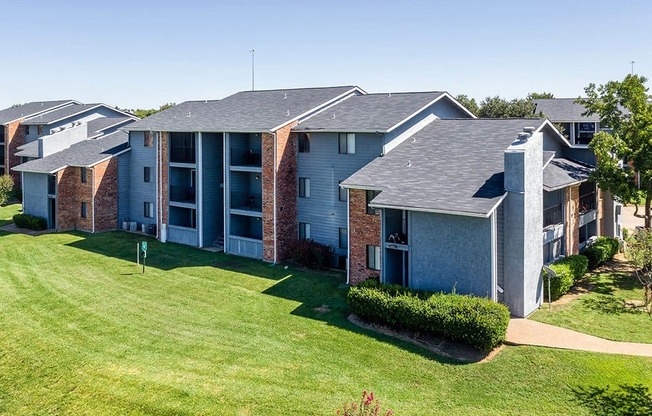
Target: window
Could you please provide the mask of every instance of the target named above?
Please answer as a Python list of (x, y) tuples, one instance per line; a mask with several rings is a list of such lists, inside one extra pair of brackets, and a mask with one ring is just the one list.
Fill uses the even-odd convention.
[(56, 173), (48, 176), (48, 194), (51, 195), (56, 195), (57, 177)]
[(367, 190), (366, 193), (366, 213), (372, 215), (377, 215), (375, 209), (369, 206), (370, 202), (381, 192), (379, 191)]
[(25, 134), (26, 136), (30, 134), (30, 127), (31, 126), (27, 125), (25, 127)]
[(355, 133), (339, 133), (339, 154), (355, 154)]
[(153, 218), (153, 212), (154, 210), (153, 203), (149, 202), (144, 202), (144, 217), (147, 218)]
[(81, 183), (87, 183), (87, 170), (85, 167), (81, 167), (83, 168), (80, 168), (81, 176)]
[(310, 179), (308, 178), (299, 178), (299, 197), (310, 198)]
[(348, 247), (348, 232), (347, 228), (339, 228), (339, 248), (347, 249)]
[(367, 245), (367, 268), (374, 270), (380, 270), (380, 246), (371, 245)]
[(39, 136), (43, 134), (43, 125), (38, 125), (37, 128), (37, 133)]
[(151, 167), (144, 166), (144, 182), (148, 183), (151, 182)]
[(343, 181), (339, 181), (338, 183), (339, 197), (339, 201), (347, 201), (347, 191), (346, 189), (339, 186), (342, 182)]
[(298, 141), (299, 153), (310, 153), (310, 138), (309, 134), (305, 133), (299, 133)]
[(311, 227), (310, 223), (307, 223), (299, 222), (299, 240), (307, 240), (311, 238), (310, 232), (311, 228)]
[(153, 147), (153, 133), (148, 131), (144, 132), (144, 147)]
[(81, 205), (81, 218), (87, 218), (87, 204), (86, 202), (82, 202)]

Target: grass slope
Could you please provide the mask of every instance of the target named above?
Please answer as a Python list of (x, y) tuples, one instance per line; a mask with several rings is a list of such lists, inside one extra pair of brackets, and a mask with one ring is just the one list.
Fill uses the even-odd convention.
[(12, 222), (13, 215), (17, 214), (21, 208), (21, 204), (9, 204), (11, 205), (0, 206), (0, 227), (4, 226)]
[(587, 282), (591, 288), (589, 293), (582, 295), (576, 300), (560, 305), (554, 305), (550, 310), (546, 304), (529, 318), (541, 322), (559, 326), (616, 341), (647, 343), (652, 343), (652, 318), (641, 309), (629, 307), (625, 303), (634, 300), (643, 301), (643, 289), (641, 284), (629, 270), (625, 269), (622, 262), (615, 261), (610, 265), (601, 268), (600, 272), (589, 275)]
[[(149, 415), (331, 415), (343, 402), (357, 399), (363, 389), (370, 390), (398, 415), (588, 414), (574, 399), (575, 387), (638, 382), (652, 387), (652, 359), (509, 346), (489, 363), (462, 365), (439, 359), (417, 347), (353, 327), (348, 321), (342, 274), (307, 272), (150, 240), (148, 268), (144, 276), (134, 263), (135, 243), (143, 237), (119, 232), (93, 236), (79, 233), (32, 236), (0, 234), (0, 414)], [(327, 304), (329, 311), (314, 310)]]

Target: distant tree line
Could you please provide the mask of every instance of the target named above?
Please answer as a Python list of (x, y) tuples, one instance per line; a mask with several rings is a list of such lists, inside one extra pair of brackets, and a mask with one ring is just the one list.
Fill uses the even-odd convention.
[(457, 96), (456, 99), (470, 111), (477, 116), (481, 118), (512, 118), (535, 117), (544, 117), (543, 112), (535, 113), (536, 106), (532, 101), (536, 99), (549, 99), (554, 98), (553, 94), (548, 92), (536, 93), (529, 93), (526, 98), (507, 100), (499, 96), (487, 97), (478, 104), (475, 99), (463, 94)]
[(148, 109), (122, 109), (118, 108), (119, 110), (127, 112), (133, 114), (138, 117), (142, 119), (150, 116), (157, 113), (168, 109), (176, 105), (176, 103), (168, 103), (161, 105), (157, 110), (156, 108)]

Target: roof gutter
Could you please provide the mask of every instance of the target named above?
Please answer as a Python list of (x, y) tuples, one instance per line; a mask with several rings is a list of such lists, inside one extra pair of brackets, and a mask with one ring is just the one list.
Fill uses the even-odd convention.
[(373, 208), (388, 209), (393, 209), (411, 211), (431, 213), (438, 214), (444, 214), (462, 216), (472, 217), (479, 218), (488, 218), (505, 196), (503, 196), (499, 202), (487, 213), (477, 213), (460, 211), (433, 209), (418, 207), (413, 207), (401, 205), (392, 205), (372, 202), (368, 205)]

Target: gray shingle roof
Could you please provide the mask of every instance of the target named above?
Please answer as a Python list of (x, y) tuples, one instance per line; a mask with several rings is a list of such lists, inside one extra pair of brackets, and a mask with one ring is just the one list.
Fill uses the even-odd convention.
[(593, 122), (601, 121), (597, 113), (590, 116), (581, 116), (587, 110), (584, 106), (575, 103), (576, 98), (559, 98), (557, 99), (541, 99), (533, 100), (536, 106), (535, 113), (543, 112), (546, 117), (553, 122), (574, 121), (583, 122), (581, 121)]
[(170, 109), (160, 112), (128, 126), (125, 130), (140, 131), (144, 130), (163, 131), (217, 131), (265, 132), (282, 125), (340, 96), (357, 88), (352, 86), (342, 86), (339, 87), (312, 88), (240, 92), (218, 101), (190, 101), (182, 103)]
[(445, 94), (444, 92), (413, 92), (411, 93), (373, 94), (354, 96), (343, 101), (309, 118), (297, 126), (298, 131), (316, 131), (386, 132), (416, 112)]
[(122, 131), (118, 131), (97, 139), (89, 139), (75, 144), (64, 150), (37, 160), (30, 161), (12, 168), (16, 171), (21, 171), (43, 173), (52, 173), (68, 166), (79, 166), (86, 167), (91, 166), (103, 160), (124, 150), (128, 149), (128, 134)]
[(68, 106), (58, 109), (34, 116), (27, 119), (20, 124), (24, 125), (46, 125), (53, 122), (70, 117), (97, 107), (106, 106), (102, 104), (80, 104)]
[(595, 167), (565, 158), (555, 158), (544, 168), (543, 175), (543, 183), (545, 191), (552, 191), (580, 183), (588, 180), (590, 173)]
[(487, 215), (505, 193), (504, 186), (504, 151), (517, 137), (524, 127), (532, 126), (540, 127), (544, 120), (530, 119), (459, 119), (455, 120), (436, 120), (384, 156), (374, 160), (343, 182), (343, 186), (383, 190), (373, 201), (372, 205), (379, 206), (455, 213), (469, 215)]
[(124, 126), (126, 123), (135, 121), (137, 119), (134, 117), (101, 117), (96, 119), (95, 119), (88, 122), (88, 136), (93, 137), (97, 135), (106, 129), (117, 126)]
[(25, 117), (30, 117), (66, 104), (72, 104), (74, 100), (58, 100), (56, 101), (46, 101), (32, 102), (13, 107), (7, 108), (0, 111), (0, 124), (4, 124)]
[(555, 155), (555, 152), (553, 151), (544, 151), (543, 154), (543, 166), (547, 166), (545, 165), (552, 160)]
[(25, 157), (38, 157), (38, 141), (32, 141), (32, 142), (22, 145), (18, 147), (19, 151), (15, 153), (16, 156)]

